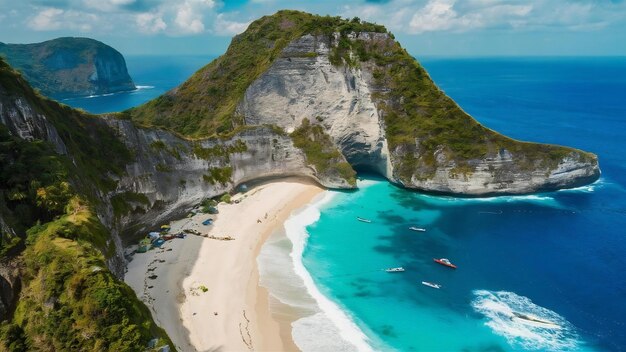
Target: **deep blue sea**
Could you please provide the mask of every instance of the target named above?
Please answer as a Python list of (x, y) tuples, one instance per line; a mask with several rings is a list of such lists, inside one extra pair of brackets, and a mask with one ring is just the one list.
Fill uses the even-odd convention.
[[(517, 139), (567, 145), (598, 153), (603, 174), (600, 181), (588, 187), (529, 196), (470, 199), (428, 196), (402, 190), (383, 181), (365, 177), (358, 192), (335, 194), (329, 202), (319, 207), (320, 219), (306, 228), (309, 236), (303, 256), (304, 265), (323, 294), (336, 302), (370, 339), (373, 348), (409, 351), (591, 350), (626, 350), (626, 58), (547, 58), (504, 59), (426, 59), (421, 61), (438, 85), (466, 111), (487, 126)], [(559, 328), (531, 325), (512, 318), (513, 310), (557, 323)], [(447, 257), (459, 267), (453, 270), (434, 263), (432, 258)], [(388, 274), (381, 268), (404, 266), (406, 273)], [(438, 290), (421, 285), (421, 281), (438, 282), (443, 287)], [(425, 233), (410, 232), (409, 225), (428, 229)], [(371, 224), (356, 221), (357, 216), (372, 219)]]
[[(366, 336), (371, 347), (378, 350), (427, 351), (579, 350), (626, 351), (626, 58), (521, 58), (455, 59), (427, 58), (420, 60), (436, 83), (466, 111), (488, 127), (517, 139), (567, 145), (599, 154), (602, 175), (601, 180), (589, 187), (529, 196), (474, 199), (428, 196), (399, 189), (372, 175), (362, 175), (359, 192), (334, 192), (315, 208), (320, 219), (304, 228), (308, 234), (301, 260), (319, 290), (347, 315)], [(63, 101), (95, 113), (123, 110), (153, 98), (177, 85), (211, 59), (198, 57), (128, 57), (128, 68), (136, 84), (145, 87), (134, 92)], [(511, 318), (513, 310), (558, 323), (559, 329), (527, 324)], [(459, 266), (456, 271), (433, 263), (434, 257), (447, 257)], [(407, 272), (395, 274), (384, 273), (381, 268), (403, 266)], [(422, 285), (421, 280), (442, 284), (439, 291)], [(419, 233), (408, 230), (409, 226), (425, 227), (427, 232)], [(371, 225), (356, 221), (357, 216), (372, 219)]]
[(93, 114), (122, 111), (141, 104), (157, 97), (183, 82), (199, 69), (216, 57), (210, 56), (127, 56), (126, 61), (128, 71), (138, 89), (133, 91), (111, 94), (65, 99), (61, 102), (74, 107), (81, 108)]

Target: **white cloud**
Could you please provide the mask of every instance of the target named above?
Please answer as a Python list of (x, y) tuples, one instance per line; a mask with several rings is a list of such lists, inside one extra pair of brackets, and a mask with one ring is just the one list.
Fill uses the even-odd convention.
[(240, 22), (227, 20), (223, 14), (219, 14), (216, 18), (214, 25), (214, 31), (217, 35), (228, 36), (239, 34), (245, 31), (251, 22)]
[(197, 34), (205, 31), (204, 18), (204, 14), (209, 13), (215, 6), (215, 0), (186, 0), (175, 7), (175, 14), (174, 23), (178, 32), (177, 34)]
[(135, 19), (138, 29), (143, 33), (150, 34), (158, 33), (163, 31), (167, 29), (167, 25), (163, 19), (161, 14), (155, 13), (142, 13), (137, 15)]
[(414, 14), (409, 24), (412, 31), (416, 33), (431, 31), (446, 30), (453, 26), (453, 22), (458, 18), (457, 12), (453, 8), (455, 1), (453, 0), (430, 0), (424, 8)]
[(61, 23), (59, 18), (64, 12), (63, 10), (54, 8), (48, 8), (41, 11), (29, 21), (28, 25), (31, 28), (38, 31), (42, 31), (55, 30), (61, 28)]
[(518, 27), (524, 23), (523, 18), (527, 16), (533, 9), (532, 5), (499, 4), (501, 3), (491, 0), (485, 0), (473, 2), (474, 7), (465, 8), (466, 13), (459, 13), (455, 8), (456, 0), (430, 0), (424, 7), (413, 15), (409, 24), (410, 32), (417, 34), (425, 32), (450, 30), (457, 31), (465, 31), (474, 29), (487, 27), (514, 26)]
[(367, 4), (347, 5), (343, 7), (342, 16), (347, 17), (358, 16), (363, 19), (383, 24), (395, 32), (401, 33), (418, 34), (430, 32), (463, 32), (488, 28), (529, 31), (548, 28), (552, 30), (558, 29), (565, 30), (596, 29), (626, 20), (626, 3), (605, 1), (538, 0), (534, 1), (518, 0), (395, 0), (378, 4)]
[(93, 26), (97, 21), (98, 17), (92, 14), (71, 10), (64, 10), (56, 8), (44, 8), (27, 20), (27, 25), (32, 29), (38, 31), (52, 31), (62, 29), (67, 29), (76, 30), (82, 32), (88, 32), (92, 30)]

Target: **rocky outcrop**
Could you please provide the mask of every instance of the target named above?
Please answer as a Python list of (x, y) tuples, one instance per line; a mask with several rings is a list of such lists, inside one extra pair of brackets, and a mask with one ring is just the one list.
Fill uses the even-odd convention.
[[(104, 120), (118, 135), (136, 157), (126, 168), (126, 174), (117, 181), (117, 189), (110, 197), (127, 192), (131, 192), (145, 195), (150, 201), (146, 204), (134, 204), (142, 210), (121, 217), (118, 225), (122, 228), (139, 228), (150, 227), (157, 223), (189, 210), (204, 198), (217, 196), (233, 190), (239, 184), (258, 179), (292, 176), (300, 176), (310, 178), (328, 187), (342, 187), (335, 180), (318, 178), (313, 169), (307, 165), (303, 152), (294, 146), (292, 140), (286, 135), (272, 128), (261, 126), (243, 130), (226, 140), (216, 138), (193, 141), (182, 139), (169, 132), (159, 130), (138, 128), (130, 121), (118, 119), (112, 116), (103, 116)], [(213, 179), (211, 174), (219, 170), (228, 174), (225, 180)]]
[(12, 314), (15, 307), (19, 291), (21, 287), (20, 272), (20, 263), (19, 259), (13, 258), (9, 259), (5, 258), (0, 258), (0, 322), (7, 320)]
[(246, 125), (275, 124), (290, 132), (300, 126), (304, 118), (323, 127), (348, 161), (355, 167), (367, 167), (386, 176), (391, 167), (385, 137), (384, 124), (372, 99), (370, 87), (371, 72), (344, 66), (336, 67), (329, 62), (329, 55), (332, 45), (331, 37), (306, 35), (289, 44), (266, 72), (250, 85), (236, 111), (244, 116)]
[(26, 100), (24, 97), (16, 97), (9, 100), (9, 93), (0, 85), (0, 122), (6, 126), (12, 134), (26, 140), (33, 140), (38, 139), (48, 141), (53, 144), (57, 153), (67, 155), (67, 149), (63, 141), (56, 130), (47, 119), (45, 115), (36, 111)]
[(471, 161), (471, 168), (459, 168), (455, 163), (446, 163), (444, 155), (439, 157), (441, 164), (437, 167), (434, 175), (423, 179), (413, 176), (408, 183), (399, 178), (394, 177), (390, 180), (405, 187), (428, 192), (472, 196), (483, 196), (505, 194), (526, 194), (541, 191), (547, 191), (575, 187), (593, 182), (598, 178), (599, 170), (596, 162), (593, 166), (586, 160), (581, 160), (580, 154), (573, 152), (566, 156), (555, 166), (544, 164), (537, 165), (530, 171), (522, 168), (513, 158), (512, 154), (506, 150), (502, 150), (496, 157)]
[[(473, 196), (504, 194), (519, 194), (577, 186), (591, 182), (599, 177), (599, 169), (596, 157), (573, 149), (556, 162), (543, 157), (532, 159), (523, 152), (512, 152), (504, 148), (495, 153), (487, 153), (483, 158), (467, 160), (463, 163), (448, 157), (445, 144), (439, 146), (430, 165), (424, 167), (419, 164), (410, 172), (408, 177), (397, 170), (399, 163), (408, 156), (419, 161), (429, 155), (421, 149), (417, 140), (414, 149), (397, 147), (390, 153), (388, 149), (386, 125), (381, 105), (392, 103), (381, 99), (381, 92), (390, 92), (392, 87), (378, 83), (374, 77), (378, 68), (370, 63), (363, 63), (357, 66), (331, 64), (329, 56), (339, 37), (339, 32), (333, 36), (321, 35), (306, 35), (289, 43), (269, 69), (250, 85), (237, 109), (248, 125), (275, 124), (289, 132), (299, 127), (304, 118), (323, 126), (347, 160), (355, 167), (377, 172), (391, 181), (404, 187), (423, 191)], [(378, 43), (392, 40), (387, 33), (353, 33), (348, 36), (349, 40), (371, 43)], [(546, 156), (550, 152), (546, 146)]]
[(32, 86), (40, 90), (42, 94), (56, 98), (102, 94), (133, 90), (136, 88), (128, 73), (124, 57), (115, 49), (96, 40), (85, 38), (58, 38), (46, 42), (31, 44), (6, 44), (0, 43), (0, 53), (11, 65), (20, 70)]

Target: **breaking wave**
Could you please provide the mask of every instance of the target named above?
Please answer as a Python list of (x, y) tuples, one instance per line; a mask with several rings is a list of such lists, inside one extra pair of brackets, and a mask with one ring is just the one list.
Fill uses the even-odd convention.
[[(511, 292), (501, 291), (475, 290), (472, 305), (473, 309), (487, 318), (486, 324), (494, 333), (504, 337), (511, 346), (520, 347), (526, 350), (548, 350), (552, 351), (575, 350), (582, 345), (574, 326), (565, 319), (555, 312), (535, 304), (528, 298)], [(545, 321), (551, 324), (538, 324), (527, 320), (516, 318), (516, 314), (521, 314)]]

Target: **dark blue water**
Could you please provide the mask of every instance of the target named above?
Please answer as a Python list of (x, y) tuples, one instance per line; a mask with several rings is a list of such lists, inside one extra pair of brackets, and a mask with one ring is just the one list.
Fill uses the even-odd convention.
[[(383, 182), (367, 182), (360, 192), (339, 194), (321, 210), (320, 220), (307, 228), (310, 235), (303, 262), (324, 294), (333, 299), (350, 314), (376, 347), (408, 350), (626, 350), (626, 182), (626, 60), (620, 58), (562, 59), (468, 59), (458, 60), (428, 59), (422, 61), (434, 80), (469, 113), (489, 127), (518, 139), (568, 145), (599, 154), (603, 175), (599, 182), (590, 187), (526, 197), (502, 197), (474, 200), (427, 196), (402, 190)], [(511, 318), (511, 311), (521, 311), (558, 323), (560, 329), (532, 326)], [(432, 257), (448, 257), (460, 267), (451, 271), (432, 262)], [(380, 268), (403, 265), (407, 270), (404, 274), (386, 274)], [(424, 280), (443, 284), (442, 290), (434, 290), (420, 284)], [(427, 227), (426, 234), (407, 231), (411, 225)], [(373, 219), (373, 224), (358, 223), (356, 215)]]
[(196, 71), (211, 61), (215, 57), (197, 56), (128, 56), (126, 60), (128, 71), (138, 89), (134, 91), (105, 95), (67, 99), (61, 102), (74, 107), (81, 108), (92, 113), (101, 113), (122, 111), (141, 104), (157, 97), (182, 83)]

